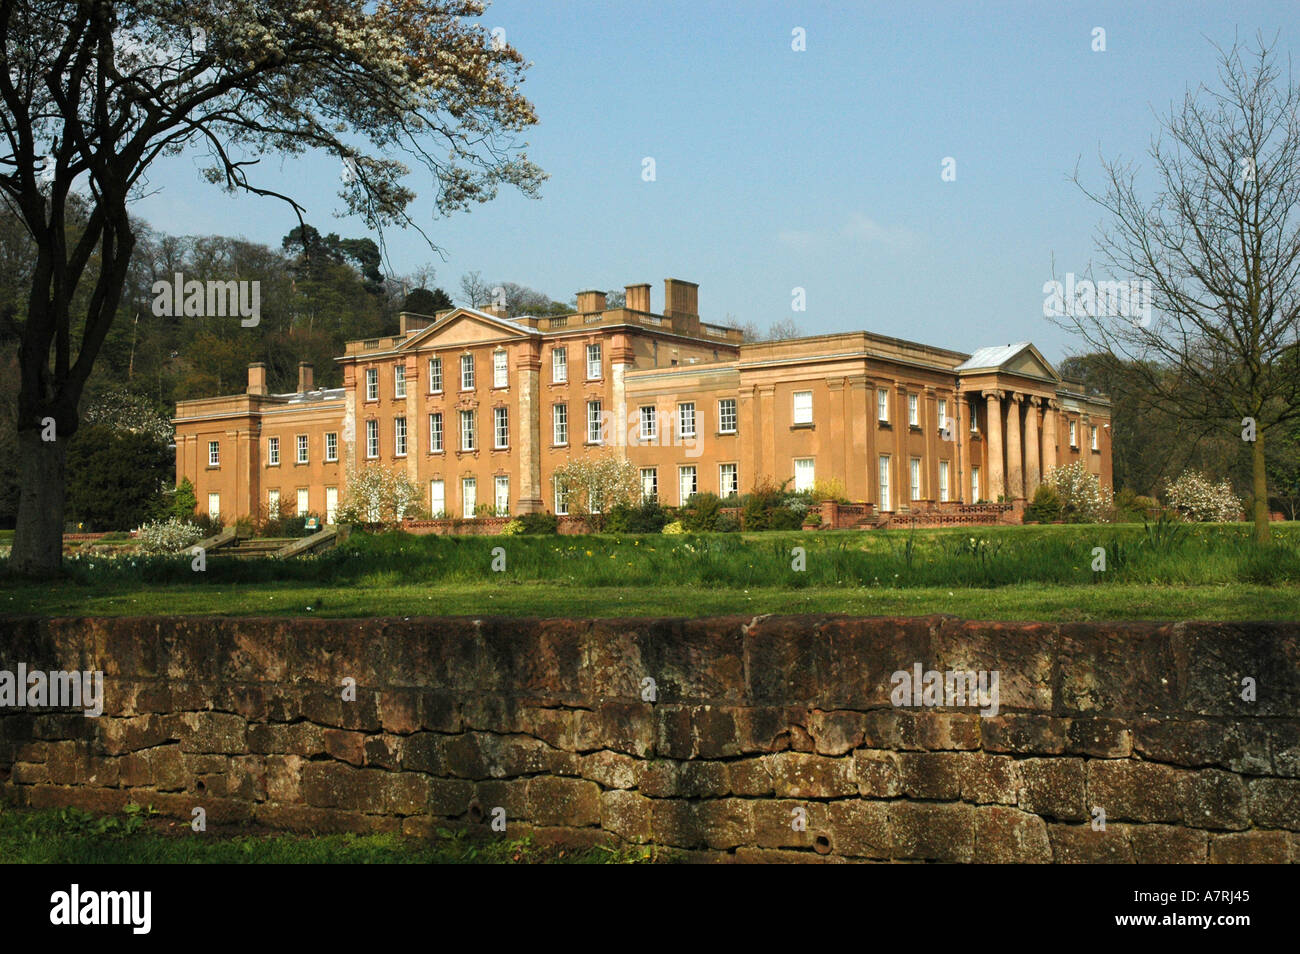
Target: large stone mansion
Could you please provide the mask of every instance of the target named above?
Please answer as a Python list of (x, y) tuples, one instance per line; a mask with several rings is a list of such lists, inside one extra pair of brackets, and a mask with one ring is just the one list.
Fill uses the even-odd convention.
[(652, 312), (649, 284), (627, 286), (624, 307), (608, 309), (604, 292), (583, 291), (571, 316), (506, 318), (503, 309), (456, 308), (430, 316), (402, 313), (399, 335), (347, 344), (341, 388), (314, 389), (311, 366), (302, 365), (296, 393), (269, 394), (264, 365), (251, 365), (245, 394), (180, 401), (176, 416), (177, 477), (193, 481), (201, 511), (232, 520), (271, 513), (316, 513), (333, 522), (350, 470), (374, 464), (405, 471), (426, 493), (425, 510), (454, 517), (569, 509), (564, 490), (552, 478), (557, 466), (579, 455), (613, 452), (637, 464), (644, 495), (677, 506), (695, 492), (744, 493), (765, 477), (803, 489), (834, 478), (851, 500), (871, 503), (879, 514), (944, 509), (952, 504), (1025, 500), (1052, 466), (1082, 460), (1107, 488), (1112, 484), (1110, 402), (1062, 378), (1029, 341), (979, 349), (972, 355), (865, 332), (840, 333), (771, 342), (742, 343), (740, 331), (700, 321), (697, 284), (667, 278), (662, 313)]

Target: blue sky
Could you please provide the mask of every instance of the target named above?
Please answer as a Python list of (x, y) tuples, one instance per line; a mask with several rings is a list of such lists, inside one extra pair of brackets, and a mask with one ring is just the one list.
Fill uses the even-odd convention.
[[(1086, 272), (1101, 214), (1067, 179), (1079, 160), (1086, 181), (1099, 182), (1099, 155), (1142, 157), (1162, 113), (1191, 85), (1215, 80), (1215, 43), (1264, 32), (1288, 56), (1300, 38), (1300, 5), (1290, 2), (958, 3), (578, 2), (500, 0), (482, 18), (534, 63), (523, 88), (541, 119), (527, 135), (530, 157), (551, 175), (537, 201), (506, 191), (492, 203), (437, 221), (426, 198), (413, 210), (446, 257), (435, 256), (415, 232), (388, 234), (391, 267), (399, 274), (432, 263), (439, 283), (455, 296), (463, 272), (526, 284), (566, 301), (579, 289), (650, 282), (657, 311), (665, 276), (697, 281), (703, 320), (774, 321), (793, 317), (806, 334), (863, 329), (963, 350), (1029, 338), (1053, 361), (1079, 346), (1042, 316), (1043, 286), (1052, 272)], [(196, 158), (180, 157), (162, 162), (149, 177), (156, 192), (134, 210), (159, 228), (178, 234), (231, 234), (275, 245), (297, 220), (276, 200), (232, 198), (198, 179)], [(266, 185), (291, 189), (320, 231), (362, 236), (360, 222), (337, 218), (338, 159), (317, 156), (267, 162)], [(806, 289), (807, 311), (791, 311), (793, 288)], [(941, 181), (943, 158), (956, 159), (956, 181)], [(1106, 52), (1091, 50), (1094, 27), (1106, 30)], [(656, 181), (642, 181), (642, 159), (655, 158)], [(806, 51), (790, 49), (795, 27), (806, 30)], [(413, 175), (412, 187), (429, 195), (428, 183)]]

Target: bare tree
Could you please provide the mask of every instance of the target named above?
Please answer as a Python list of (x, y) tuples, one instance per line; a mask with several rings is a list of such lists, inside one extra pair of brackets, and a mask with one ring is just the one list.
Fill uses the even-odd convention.
[[(1250, 458), (1255, 538), (1262, 543), (1270, 536), (1265, 445), (1300, 415), (1300, 233), (1295, 217), (1300, 210), (1300, 92), (1280, 70), (1270, 46), (1259, 37), (1255, 48), (1219, 48), (1219, 88), (1189, 89), (1180, 105), (1161, 118), (1149, 152), (1154, 168), (1145, 172), (1129, 162), (1103, 160), (1104, 186), (1096, 191), (1084, 186), (1076, 169), (1074, 182), (1110, 215), (1096, 237), (1099, 255), (1118, 277), (1149, 293), (1150, 312), (1115, 315), (1113, 311), (1070, 300), (1057, 322), (1082, 335), (1094, 347), (1130, 363), (1150, 395), (1190, 431), (1211, 428), (1239, 434)], [(1155, 197), (1142, 198), (1139, 182), (1154, 174)]]
[[(326, 4), (311, 0), (197, 0), (185, 4), (147, 0), (0, 0), (0, 195), (31, 235), (38, 254), (28, 296), (17, 316), (21, 380), (17, 416), (21, 494), (10, 568), (21, 573), (53, 573), (60, 568), (66, 446), (78, 427), (78, 402), (119, 305), (136, 238), (127, 203), (142, 194), (153, 161), (196, 145), (209, 153), (205, 179), (226, 189), (287, 201), (305, 227), (300, 203), (251, 181), (263, 154), (297, 155), (315, 149), (341, 158), (341, 199), (381, 236), (385, 225), (415, 226), (407, 210), (415, 195), (403, 182), (409, 167), (388, 155), (399, 150), (432, 174), (435, 211), (449, 213), (492, 198), (503, 183), (533, 194), (544, 176), (511, 137), (537, 121), (531, 105), (518, 91), (525, 60), (472, 20), (484, 12), (478, 0), (413, 0), (392, 4)], [(73, 215), (82, 200), (89, 208), (83, 219)]]
[(473, 271), (461, 276), (460, 282), (461, 294), (466, 304), (472, 308), (478, 308), (483, 305), (488, 304), (491, 300), (491, 286), (482, 280), (480, 271)]

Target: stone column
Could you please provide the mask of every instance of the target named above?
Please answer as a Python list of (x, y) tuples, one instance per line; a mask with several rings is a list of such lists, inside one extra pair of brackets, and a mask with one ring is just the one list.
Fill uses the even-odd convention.
[[(516, 356), (515, 367), (518, 386), (518, 408), (519, 412), (516, 465), (517, 469), (517, 507), (520, 514), (546, 510), (541, 478), (540, 462), (542, 438), (540, 382), (541, 356), (540, 345), (536, 342), (521, 344)], [(585, 433), (586, 421), (584, 407), (580, 421), (581, 433)]]
[(1004, 392), (997, 390), (987, 390), (982, 392), (987, 402), (987, 489), (982, 491), (982, 496), (995, 503), (1005, 492), (1001, 399)]
[(1041, 480), (1041, 448), (1038, 416), (1041, 399), (1036, 396), (1029, 396), (1027, 400), (1025, 443), (1025, 495), (1031, 500)]
[(1054, 399), (1046, 399), (1045, 404), (1043, 439), (1043, 475), (1045, 476), (1057, 466), (1057, 420), (1060, 403)]
[(1015, 392), (1010, 392), (1007, 407), (1007, 429), (1006, 433), (1007, 455), (1007, 486), (1006, 495), (1008, 502), (1024, 499), (1024, 470), (1022, 460), (1022, 444), (1020, 418), (1020, 407), (1025, 395)]

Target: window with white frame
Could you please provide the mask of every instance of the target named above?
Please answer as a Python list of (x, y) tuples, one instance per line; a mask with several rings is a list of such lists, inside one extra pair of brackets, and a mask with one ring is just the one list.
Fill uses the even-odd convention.
[(1095, 451), (1099, 451), (1099, 428), (1095, 425), (1090, 425), (1090, 442), (1091, 450)]
[(601, 378), (602, 360), (602, 356), (601, 345), (598, 343), (587, 344), (586, 350), (587, 380), (593, 380)]
[(220, 516), (220, 493), (208, 493), (208, 515), (214, 519)]
[(499, 475), (494, 478), (494, 497), (495, 515), (499, 517), (509, 516), (509, 476)]
[(696, 434), (696, 406), (694, 402), (684, 402), (678, 404), (678, 439), (694, 438)]
[(796, 493), (809, 492), (813, 489), (815, 482), (814, 458), (800, 458), (794, 460), (794, 488)]
[(567, 515), (569, 498), (568, 487), (563, 481), (556, 479), (554, 482), (554, 507), (556, 515)]
[(396, 456), (402, 457), (407, 455), (407, 421), (405, 417), (396, 417), (394, 420), (394, 452)]
[(474, 358), (472, 354), (466, 354), (461, 356), (460, 360), (461, 370), (461, 390), (473, 390), (475, 386), (475, 375)]
[(268, 493), (268, 518), (274, 520), (280, 518), (281, 497), (281, 493), (279, 489), (271, 489)]
[(813, 423), (813, 404), (811, 391), (795, 391), (793, 397), (793, 423), (797, 425)]
[(736, 400), (731, 398), (718, 400), (719, 416), (719, 432), (726, 434), (735, 433), (737, 428), (736, 405)]
[(280, 441), (279, 437), (270, 437), (268, 440), (268, 466), (278, 466), (280, 463)]
[(476, 449), (476, 410), (460, 410), (460, 427), (461, 437), (460, 450), (465, 451), (472, 451)]
[(980, 466), (973, 466), (971, 470), (971, 503), (976, 503), (981, 500), (980, 473)]
[(429, 450), (433, 453), (441, 453), (444, 449), (444, 431), (443, 416), (441, 412), (437, 412), (429, 414)]
[(366, 454), (367, 458), (377, 458), (379, 453), (379, 430), (378, 421), (372, 419), (366, 421)]
[(309, 446), (308, 435), (304, 434), (296, 435), (296, 462), (300, 464), (306, 464), (309, 460)]
[(655, 406), (640, 406), (639, 439), (642, 443), (657, 441), (657, 410)]
[(400, 363), (394, 366), (394, 398), (398, 399), (402, 399), (406, 397), (406, 367), (404, 363)]
[(920, 423), (919, 414), (919, 396), (916, 394), (908, 394), (907, 398), (908, 402), (908, 416), (909, 426), (915, 427), (919, 427)]
[(309, 492), (308, 488), (297, 488), (297, 516), (304, 516), (308, 514), (309, 510)]
[(326, 515), (325, 519), (327, 524), (335, 524), (338, 506), (338, 491), (337, 487), (326, 487)]
[(588, 401), (587, 406), (587, 442), (591, 444), (602, 444), (602, 405), (600, 401)]
[(567, 382), (567, 348), (564, 346), (557, 346), (552, 349), (552, 377), (553, 383), (562, 383)]
[(972, 434), (978, 433), (978, 409), (976, 403), (971, 403), (969, 408), (970, 430)]
[(220, 465), (220, 446), (218, 441), (210, 441), (208, 444), (208, 458), (210, 467), (216, 467)]
[(430, 393), (440, 393), (443, 389), (443, 378), (442, 359), (439, 357), (429, 358), (428, 365), (428, 385)]
[(433, 479), (430, 484), (430, 508), (431, 516), (436, 519), (446, 517), (445, 482), (440, 479)]
[(693, 465), (684, 465), (679, 467), (679, 503), (685, 505), (691, 496), (695, 494), (698, 488), (697, 477), (697, 468)]
[(496, 449), (505, 449), (509, 447), (508, 409), (504, 407), (497, 407), (493, 409), (494, 415), (494, 445)]
[(327, 432), (325, 435), (325, 460), (328, 462), (337, 462), (338, 458), (338, 437), (337, 432)]
[(367, 368), (365, 371), (365, 382), (366, 392), (365, 399), (368, 401), (378, 401), (378, 368)]
[(726, 498), (738, 494), (739, 487), (738, 476), (738, 465), (734, 463), (719, 464), (719, 497)]
[(657, 499), (657, 468), (640, 468), (641, 492), (641, 498), (643, 502), (653, 501)]
[(880, 505), (880, 511), (892, 511), (891, 478), (891, 455), (880, 455), (878, 462), (878, 477)]
[(462, 518), (471, 520), (475, 515), (475, 511), (477, 507), (477, 485), (476, 478), (468, 477), (462, 479)]
[(889, 393), (888, 389), (882, 388), (877, 388), (877, 407), (878, 421), (887, 423), (890, 419), (889, 410)]
[(948, 401), (942, 397), (937, 400), (938, 416), (937, 426), (940, 433), (944, 434), (949, 432), (948, 411)]
[(1069, 437), (1069, 443), (1071, 448), (1078, 448), (1077, 435), (1077, 421), (1071, 420), (1068, 425)]
[(947, 460), (940, 460), (938, 476), (939, 483), (938, 490), (940, 503), (949, 501), (949, 476), (950, 462)]
[(508, 359), (507, 352), (503, 350), (493, 351), (493, 388), (506, 388), (508, 385), (508, 368), (507, 363)]
[(567, 404), (557, 404), (552, 407), (553, 427), (553, 444), (559, 446), (568, 444), (567, 415)]
[(909, 461), (910, 493), (910, 500), (917, 501), (921, 499), (921, 458), (912, 457)]

